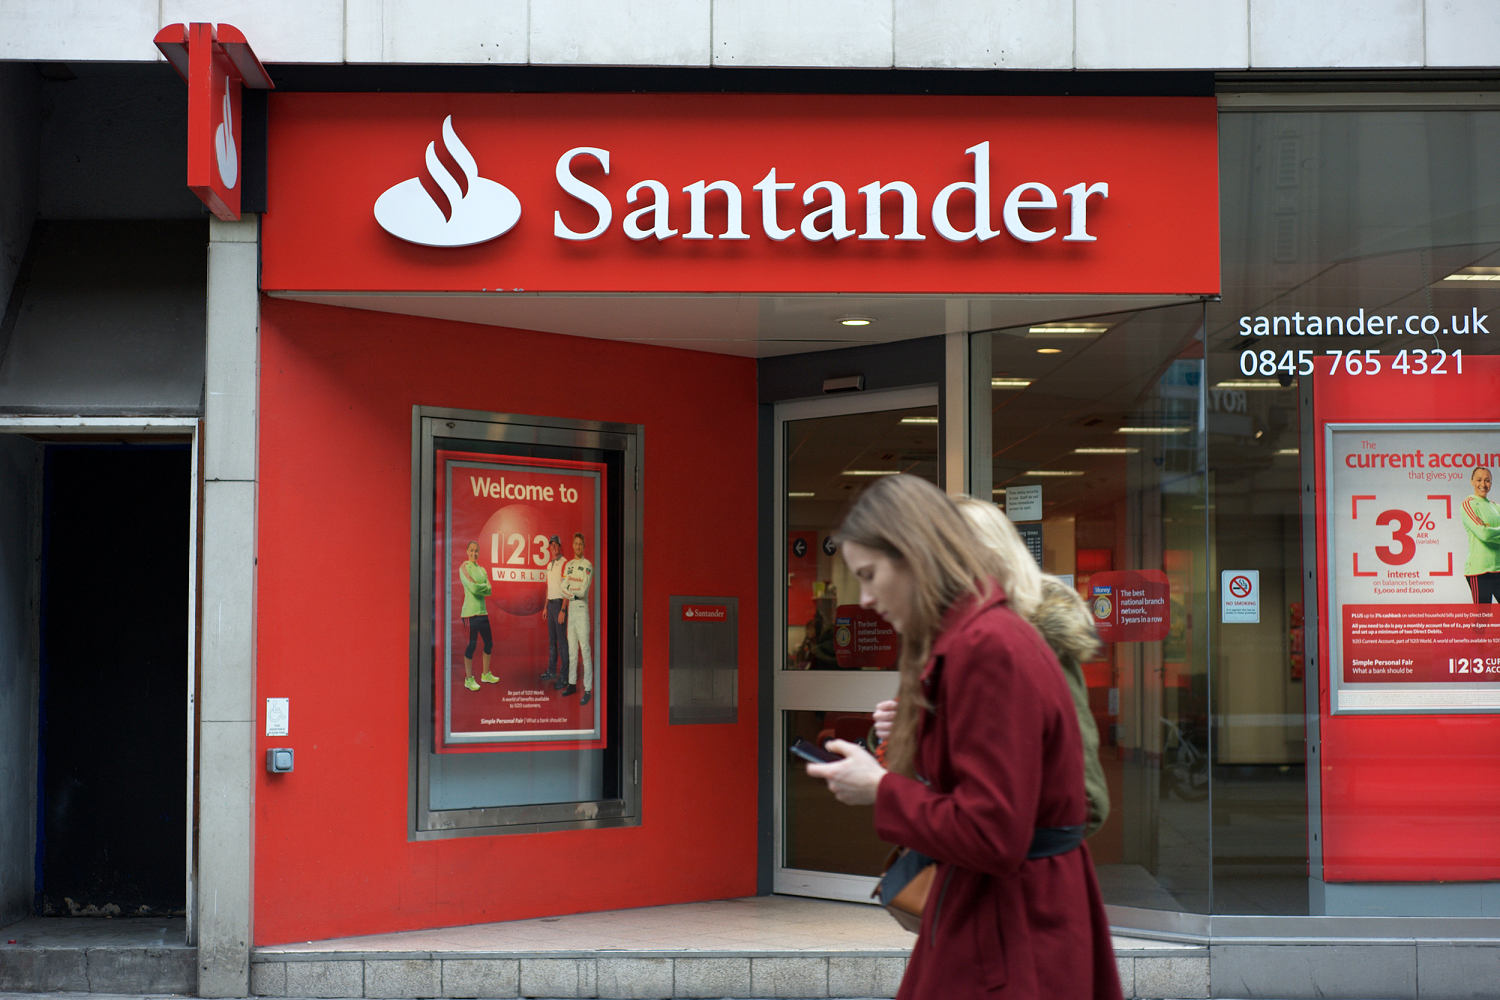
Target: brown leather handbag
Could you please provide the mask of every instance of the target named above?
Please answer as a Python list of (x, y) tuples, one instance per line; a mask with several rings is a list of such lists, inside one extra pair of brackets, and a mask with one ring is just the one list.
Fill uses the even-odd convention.
[(936, 870), (936, 861), (921, 853), (902, 847), (896, 847), (888, 858), (884, 873), (872, 894), (904, 929), (917, 934), (921, 924), (923, 910), (931, 892)]

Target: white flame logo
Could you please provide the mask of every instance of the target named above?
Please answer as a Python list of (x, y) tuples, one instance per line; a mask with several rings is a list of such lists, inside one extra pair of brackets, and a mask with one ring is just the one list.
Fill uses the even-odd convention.
[(390, 234), (408, 242), (435, 247), (457, 247), (475, 245), (495, 238), (509, 231), (520, 220), (521, 204), (515, 194), (501, 184), (479, 176), (476, 160), (454, 131), (450, 114), (443, 120), (442, 131), (444, 148), (465, 176), (463, 186), (437, 157), (435, 142), (428, 142), (425, 159), (428, 174), (446, 198), (450, 210), (446, 212), (425, 189), (420, 178), (409, 178), (384, 191), (373, 205), (376, 222)]
[(239, 158), (233, 135), (232, 105), (227, 86), (222, 102), (223, 118), (215, 133), (215, 148), (218, 171), (225, 188), (231, 190), (236, 186), (239, 163)]

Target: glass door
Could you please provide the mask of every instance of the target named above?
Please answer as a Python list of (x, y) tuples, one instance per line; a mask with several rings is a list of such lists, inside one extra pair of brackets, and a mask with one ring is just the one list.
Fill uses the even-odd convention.
[[(775, 745), (784, 748), (799, 737), (818, 742), (834, 737), (863, 742), (869, 733), (872, 706), (896, 693), (897, 636), (883, 618), (860, 609), (858, 585), (834, 549), (831, 536), (853, 497), (875, 477), (904, 472), (938, 482), (939, 418), (937, 388), (932, 387), (783, 403), (776, 410), (777, 569), (784, 584), (775, 610), (779, 664), (775, 684)], [(777, 893), (867, 901), (889, 850), (873, 833), (873, 809), (842, 806), (788, 754), (776, 754)]]

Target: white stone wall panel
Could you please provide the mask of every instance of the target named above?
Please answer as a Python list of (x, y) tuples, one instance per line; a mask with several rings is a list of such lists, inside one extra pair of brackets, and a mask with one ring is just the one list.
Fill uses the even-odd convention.
[(1431, 67), (1494, 67), (1500, 63), (1500, 3), (1495, 0), (1427, 0), (1424, 19), (1424, 63)]
[(1074, 0), (894, 0), (894, 63), (898, 68), (1067, 70), (1073, 66)]
[(820, 0), (816, 4), (797, 0), (713, 0), (713, 63), (719, 66), (786, 67), (890, 68), (893, 64), (892, 0)]
[(1250, 66), (1255, 69), (1294, 68), (1401, 68), (1421, 66), (1423, 55), (1423, 0), (1250, 0)]
[[(527, 0), (375, 0), (380, 6), (380, 53), (373, 59), (355, 55), (351, 47), (350, 61), (420, 64), (525, 64), (529, 59), (528, 43), (530, 16)], [(355, 38), (355, 29), (350, 25), (350, 39)]]
[(160, 57), (152, 42), (158, 26), (158, 4), (153, 0), (0, 0), (0, 60), (73, 61), (149, 61)]
[(1249, 0), (1154, 0), (1150, 3), (1123, 3), (1118, 0), (1075, 0), (1075, 67), (1084, 70), (1146, 69), (1244, 69), (1249, 63)]
[(530, 18), (530, 61), (535, 65), (595, 65), (708, 66), (711, 58), (710, 5), (704, 0), (572, 0), (532, 4)]

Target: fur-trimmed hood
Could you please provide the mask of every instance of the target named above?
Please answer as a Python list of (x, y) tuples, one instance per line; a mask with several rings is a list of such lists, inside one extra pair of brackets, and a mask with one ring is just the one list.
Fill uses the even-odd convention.
[(1068, 657), (1079, 663), (1089, 660), (1098, 652), (1099, 642), (1095, 626), (1086, 604), (1074, 589), (1055, 577), (1047, 576), (1043, 578), (1042, 599), (1029, 619), (1059, 658)]

